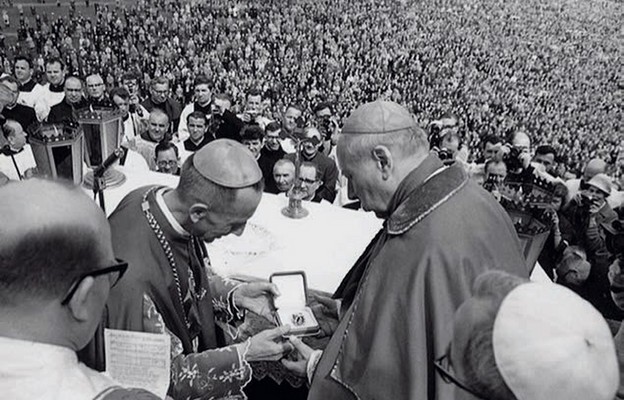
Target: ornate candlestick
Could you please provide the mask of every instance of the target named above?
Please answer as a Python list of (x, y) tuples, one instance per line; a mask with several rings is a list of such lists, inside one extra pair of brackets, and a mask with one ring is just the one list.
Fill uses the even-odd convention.
[(295, 133), (290, 137), (295, 143), (295, 181), (293, 186), (288, 193), (289, 202), (287, 207), (286, 207), (281, 210), (282, 214), (290, 218), (297, 219), (306, 217), (309, 213), (303, 206), (302, 203), (303, 198), (307, 195), (307, 191), (302, 187), (302, 183), (300, 180), (301, 154), (303, 143), (306, 140), (302, 131), (295, 130)]

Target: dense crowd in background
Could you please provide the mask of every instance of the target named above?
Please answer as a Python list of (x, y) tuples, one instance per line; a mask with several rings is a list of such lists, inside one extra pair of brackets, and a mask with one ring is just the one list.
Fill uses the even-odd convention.
[[(33, 14), (20, 17), (17, 44), (3, 43), (4, 68), (11, 72), (12, 58), (19, 53), (31, 54), (42, 77), (46, 58), (59, 57), (66, 63), (69, 72), (84, 77), (96, 71), (102, 75), (109, 90), (119, 85), (123, 72), (133, 71), (139, 74), (144, 95), (153, 77), (168, 77), (172, 93), (183, 105), (192, 99), (194, 78), (202, 74), (213, 80), (217, 92), (229, 92), (240, 106), (248, 89), (260, 88), (273, 100), (269, 117), (277, 119), (289, 103), (300, 103), (308, 110), (321, 99), (334, 102), (336, 115), (343, 117), (360, 103), (384, 97), (408, 106), (424, 125), (449, 110), (459, 116), (463, 141), (475, 150), (481, 138), (491, 133), (503, 136), (521, 127), (529, 133), (536, 144), (550, 143), (558, 151), (573, 172), (579, 173), (587, 160), (598, 155), (613, 166), (620, 150), (622, 111), (621, 41), (617, 41), (621, 12), (613, 2), (538, 2), (453, 1), (433, 2), (365, 1), (246, 1), (178, 2), (144, 0), (130, 4), (93, 5), (96, 17), (92, 20), (71, 9), (69, 15)], [(479, 151), (473, 151), (472, 158), (479, 158)]]

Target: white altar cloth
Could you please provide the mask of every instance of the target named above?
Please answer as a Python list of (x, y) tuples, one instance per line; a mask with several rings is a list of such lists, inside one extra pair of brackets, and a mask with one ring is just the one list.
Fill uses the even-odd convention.
[[(333, 205), (304, 202), (305, 208), (309, 210), (309, 215), (301, 220), (289, 219), (281, 214), (281, 209), (287, 205), (287, 198), (265, 193), (256, 212), (249, 221), (244, 233), (239, 237), (230, 235), (207, 245), (212, 265), (216, 272), (223, 276), (244, 276), (268, 279), (273, 272), (296, 271), (302, 270), (306, 273), (308, 287), (332, 293), (382, 225), (382, 221), (370, 213), (345, 209)], [(179, 177), (148, 171), (128, 171), (121, 167), (117, 168), (127, 176), (126, 183), (116, 188), (109, 188), (105, 192), (107, 214), (110, 215), (126, 194), (139, 187), (156, 184), (176, 187)], [(532, 279), (545, 282), (550, 280), (537, 264), (533, 271)]]

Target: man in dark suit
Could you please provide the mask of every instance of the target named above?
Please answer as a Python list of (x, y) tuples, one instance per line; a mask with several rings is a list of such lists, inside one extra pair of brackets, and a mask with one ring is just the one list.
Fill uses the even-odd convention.
[(5, 119), (17, 121), (25, 132), (29, 131), (30, 126), (38, 122), (35, 111), (32, 107), (17, 103), (17, 101), (19, 94), (19, 84), (17, 80), (10, 76), (6, 76), (0, 79), (0, 84), (1, 84), (8, 88), (13, 95), (13, 100), (2, 109), (2, 114)]
[(169, 96), (170, 88), (168, 79), (164, 77), (159, 77), (152, 80), (150, 84), (150, 97), (141, 104), (145, 109), (151, 113), (155, 108), (160, 109), (169, 117), (170, 125), (169, 133), (177, 132), (182, 108), (180, 104)]
[(65, 97), (61, 103), (54, 105), (51, 109), (47, 119), (47, 123), (65, 123), (71, 121), (76, 121), (75, 114), (75, 110), (86, 107), (87, 104), (83, 96), (82, 85), (82, 81), (78, 78), (73, 76), (66, 78), (64, 87)]

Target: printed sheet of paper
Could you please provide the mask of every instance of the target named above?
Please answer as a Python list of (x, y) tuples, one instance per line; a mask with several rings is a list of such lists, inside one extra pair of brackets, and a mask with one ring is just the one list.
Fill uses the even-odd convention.
[(165, 399), (170, 380), (170, 349), (171, 343), (169, 335), (126, 331), (110, 329), (105, 329), (106, 371), (112, 378), (124, 386), (128, 387), (145, 389)]

